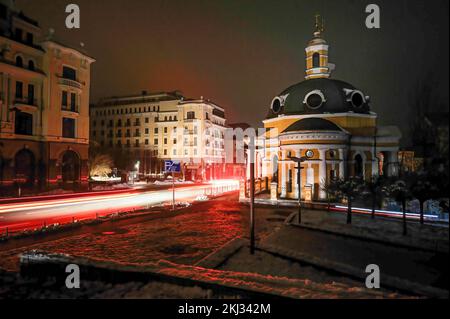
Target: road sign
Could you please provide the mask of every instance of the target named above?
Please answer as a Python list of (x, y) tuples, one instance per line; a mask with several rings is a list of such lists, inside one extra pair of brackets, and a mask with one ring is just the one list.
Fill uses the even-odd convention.
[(166, 160), (165, 163), (164, 168), (165, 166), (165, 172), (181, 172), (181, 165), (180, 161), (174, 161)]

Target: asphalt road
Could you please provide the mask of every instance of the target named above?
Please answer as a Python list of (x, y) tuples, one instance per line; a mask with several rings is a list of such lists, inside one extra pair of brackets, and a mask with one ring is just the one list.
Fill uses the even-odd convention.
[[(18, 254), (35, 249), (91, 258), (103, 259), (127, 263), (146, 263), (163, 259), (182, 264), (192, 264), (200, 260), (229, 241), (238, 237), (249, 238), (249, 207), (238, 203), (238, 192), (233, 192), (212, 200), (198, 202), (191, 206), (178, 211), (168, 211), (159, 209), (151, 210), (146, 214), (139, 215), (124, 219), (113, 219), (97, 224), (88, 224), (61, 232), (49, 233), (44, 236), (25, 237), (19, 240), (8, 241), (0, 244), (0, 267), (12, 271), (18, 269)], [(268, 236), (275, 228), (281, 226), (289, 213), (265, 208), (257, 210), (256, 219), (256, 234), (258, 239)]]
[[(42, 227), (57, 223), (61, 224), (77, 220), (89, 219), (115, 213), (150, 207), (158, 204), (171, 202), (173, 197), (172, 189), (161, 189), (159, 190), (137, 192), (133, 191), (122, 193), (98, 192), (91, 196), (85, 196), (29, 201), (21, 203), (11, 203), (0, 205), (0, 233), (11, 232)], [(200, 195), (212, 193), (211, 191), (221, 192), (229, 190), (233, 187), (237, 190), (238, 186), (234, 181), (218, 181), (210, 185), (195, 185), (176, 188), (175, 195), (176, 201), (191, 201)]]

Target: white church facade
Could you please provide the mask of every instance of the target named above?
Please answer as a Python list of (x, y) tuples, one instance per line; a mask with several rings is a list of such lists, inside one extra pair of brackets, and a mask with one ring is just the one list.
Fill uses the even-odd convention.
[(263, 122), (266, 133), (258, 138), (258, 147), (255, 153), (255, 177), (268, 180), (271, 186), (271, 199), (298, 199), (297, 163), (293, 161), (293, 157), (303, 158), (301, 173), (302, 199), (308, 201), (318, 201), (327, 199), (323, 187), (334, 178), (346, 178), (357, 176), (367, 180), (374, 175), (396, 175), (398, 170), (398, 153), (401, 134), (397, 127), (381, 127), (377, 125), (377, 114), (371, 111), (369, 96), (349, 83), (329, 78), (335, 66), (328, 61), (329, 46), (323, 38), (323, 29), (318, 18), (313, 38), (306, 47), (306, 73), (305, 80), (288, 88), (274, 98), (267, 116)]

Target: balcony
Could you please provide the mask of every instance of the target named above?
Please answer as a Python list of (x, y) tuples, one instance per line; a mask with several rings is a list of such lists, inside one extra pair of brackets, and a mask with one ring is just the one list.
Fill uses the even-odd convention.
[[(79, 113), (78, 106), (70, 105), (62, 105), (61, 108), (62, 111), (77, 113)], [(101, 126), (104, 126), (104, 122), (103, 125)]]
[(67, 86), (81, 90), (83, 86), (84, 85), (80, 82), (76, 80), (66, 78), (62, 77), (59, 77), (58, 82), (61, 85)]
[(14, 104), (18, 105), (22, 105), (29, 106), (37, 107), (38, 103), (37, 104), (37, 99), (34, 99), (22, 97), (16, 97), (14, 101)]

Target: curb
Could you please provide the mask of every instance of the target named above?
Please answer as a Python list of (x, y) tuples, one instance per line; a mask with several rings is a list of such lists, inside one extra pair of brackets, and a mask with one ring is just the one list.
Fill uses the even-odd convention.
[(399, 248), (403, 248), (411, 250), (416, 250), (433, 253), (439, 253), (448, 254), (449, 252), (444, 249), (434, 249), (416, 246), (385, 240), (367, 237), (360, 236), (356, 235), (343, 233), (331, 230), (323, 229), (318, 227), (307, 225), (302, 224), (302, 225), (292, 223), (288, 223), (287, 225), (299, 228), (302, 228), (313, 231), (318, 231), (329, 234), (348, 238), (377, 243), (380, 244), (398, 247)]
[(235, 238), (226, 243), (222, 246), (211, 253), (196, 263), (193, 265), (197, 267), (216, 269), (223, 265), (226, 261), (237, 253), (245, 244), (244, 239), (240, 238)]

